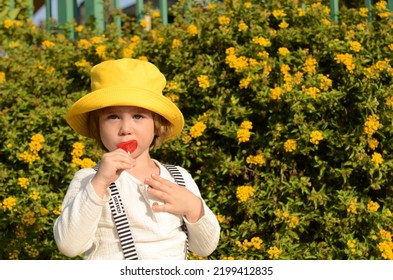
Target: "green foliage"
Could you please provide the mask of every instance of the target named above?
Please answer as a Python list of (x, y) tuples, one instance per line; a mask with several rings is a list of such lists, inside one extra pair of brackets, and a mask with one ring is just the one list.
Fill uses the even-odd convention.
[(122, 15), (124, 23), (121, 32), (111, 24), (102, 35), (90, 28), (74, 26), (77, 34), (75, 39), (69, 40), (64, 33), (50, 33), (34, 27), (30, 22), (13, 19), (4, 20), (0, 25), (1, 57), (0, 63), (1, 127), (0, 199), (0, 258), (39, 259), (61, 259), (53, 240), (52, 228), (69, 182), (77, 168), (91, 165), (101, 157), (91, 140), (77, 136), (65, 123), (64, 115), (71, 104), (89, 91), (89, 71), (91, 66), (104, 60), (125, 57), (147, 59), (157, 65), (167, 77), (166, 96), (178, 104), (186, 119), (186, 126), (181, 136), (154, 151), (154, 156), (161, 161), (182, 165), (193, 174), (207, 203), (217, 215), (222, 229), (220, 244), (210, 259), (392, 259), (393, 255), (391, 204), (393, 199), (392, 162), (393, 105), (392, 86), (393, 23), (382, 0), (373, 7), (373, 21), (369, 22), (369, 13), (361, 8), (342, 9), (338, 23), (331, 20), (329, 7), (316, 1), (308, 1), (302, 6), (296, 1), (227, 1), (202, 6), (182, 1), (172, 8), (173, 23), (163, 26), (154, 8), (145, 9), (152, 20), (150, 30), (144, 20), (137, 24)]

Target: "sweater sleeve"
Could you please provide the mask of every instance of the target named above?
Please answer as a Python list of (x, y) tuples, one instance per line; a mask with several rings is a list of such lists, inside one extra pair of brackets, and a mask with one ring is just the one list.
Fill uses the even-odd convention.
[(193, 252), (200, 256), (204, 257), (210, 255), (217, 247), (219, 241), (220, 233), (220, 226), (218, 221), (215, 215), (205, 202), (202, 197), (199, 189), (192, 177), (187, 171), (182, 168), (179, 168), (185, 180), (186, 187), (196, 195), (201, 198), (204, 210), (204, 216), (199, 219), (196, 223), (190, 223), (184, 218), (188, 231), (188, 235), (189, 249)]
[(108, 188), (108, 194), (101, 198), (96, 194), (90, 182), (96, 172), (92, 169), (80, 169), (75, 175), (69, 186), (62, 205), (62, 212), (55, 222), (54, 227), (54, 235), (56, 243), (60, 251), (65, 255), (69, 257), (74, 257), (88, 250), (94, 242), (95, 233), (97, 229), (103, 208), (110, 198), (110, 192)]

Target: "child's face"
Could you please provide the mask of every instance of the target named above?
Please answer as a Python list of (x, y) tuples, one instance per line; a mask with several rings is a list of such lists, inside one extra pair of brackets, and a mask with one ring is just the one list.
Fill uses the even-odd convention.
[(138, 144), (138, 147), (135, 153), (136, 156), (146, 150), (149, 151), (149, 148), (154, 138), (154, 123), (151, 111), (142, 108), (130, 106), (115, 106), (113, 107), (108, 107), (101, 110), (99, 117), (99, 128), (101, 140), (105, 147), (110, 151), (117, 149), (117, 144), (121, 142), (132, 140), (136, 140)]

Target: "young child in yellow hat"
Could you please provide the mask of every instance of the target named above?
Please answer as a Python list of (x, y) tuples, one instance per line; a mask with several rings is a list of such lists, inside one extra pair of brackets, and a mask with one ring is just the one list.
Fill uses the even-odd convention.
[[(162, 163), (150, 157), (150, 150), (163, 142), (179, 135), (184, 125), (183, 116), (178, 107), (162, 94), (167, 80), (157, 67), (146, 61), (125, 58), (103, 62), (93, 67), (91, 73), (91, 92), (77, 101), (67, 113), (66, 118), (69, 125), (79, 134), (95, 139), (105, 151), (99, 164), (94, 168), (80, 169), (75, 175), (69, 186), (62, 205), (63, 211), (54, 224), (54, 235), (59, 250), (67, 256), (72, 257), (83, 254), (86, 259), (187, 259), (187, 249), (201, 256), (209, 256), (216, 248), (219, 240), (220, 228), (217, 219), (201, 197), (198, 187), (190, 174), (179, 166), (175, 167), (175, 177)], [(175, 181), (176, 176), (185, 186)]]

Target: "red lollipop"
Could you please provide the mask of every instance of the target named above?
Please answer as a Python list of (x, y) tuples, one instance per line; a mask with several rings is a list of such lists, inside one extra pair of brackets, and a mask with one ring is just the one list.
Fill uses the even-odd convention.
[(128, 153), (129, 154), (130, 154), (136, 150), (137, 146), (137, 141), (135, 140), (129, 140), (131, 141), (122, 142), (117, 144), (117, 147), (122, 149)]

